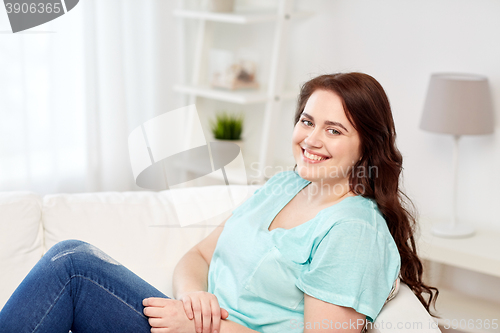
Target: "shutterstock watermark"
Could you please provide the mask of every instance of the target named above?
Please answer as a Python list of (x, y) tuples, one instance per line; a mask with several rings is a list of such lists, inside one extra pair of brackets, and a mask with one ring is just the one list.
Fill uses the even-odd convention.
[(79, 0), (4, 0), (5, 9), (8, 16), (13, 33), (19, 32), (25, 30), (38, 26), (55, 19), (65, 14), (74, 8), (78, 4)]
[[(251, 190), (249, 187), (234, 187), (228, 186), (240, 184), (241, 179), (248, 179), (241, 149), (237, 144), (229, 142), (207, 142), (200, 121), (195, 104), (167, 112), (147, 121), (133, 130), (129, 135), (128, 142), (131, 166), (135, 181), (139, 187), (155, 190), (172, 190), (164, 194), (171, 196), (173, 215), (167, 218), (155, 219), (155, 225), (178, 227), (190, 226), (194, 227), (219, 225), (221, 215), (229, 213), (248, 198)], [(307, 192), (312, 195), (328, 195), (343, 196), (349, 189), (344, 180), (350, 177), (378, 177), (378, 168), (373, 166), (369, 167), (362, 166), (354, 167), (317, 165), (306, 170), (308, 177), (320, 177), (319, 186), (311, 186)], [(293, 170), (293, 166), (278, 168), (268, 167), (261, 169), (257, 163), (252, 163), (251, 169), (257, 172), (258, 179), (271, 178), (274, 174), (284, 171)], [(291, 194), (295, 191), (292, 185), (277, 184), (272, 187), (267, 187), (266, 191), (271, 190), (274, 195)], [(211, 188), (208, 195), (200, 195), (204, 190), (190, 191), (180, 190), (186, 187), (196, 186), (200, 187), (200, 184), (225, 185), (219, 188)], [(353, 189), (358, 194), (363, 194), (365, 190), (363, 184), (356, 184)], [(300, 173), (304, 165), (295, 170)], [(213, 184), (214, 179), (219, 183)]]
[[(348, 180), (350, 175), (354, 178), (369, 178), (373, 179), (378, 177), (378, 167), (374, 166), (364, 167), (366, 166), (351, 167), (347, 168), (342, 166), (319, 166), (307, 169), (306, 173), (309, 178), (319, 178), (318, 186), (310, 188), (308, 192), (312, 195), (330, 195), (339, 196), (344, 194), (350, 189), (342, 179)], [(261, 176), (268, 179), (278, 173), (286, 171), (292, 171), (294, 167), (275, 167), (267, 166), (259, 169), (259, 162), (253, 162), (250, 166), (254, 173), (252, 178), (257, 178)], [(284, 185), (276, 184), (271, 188), (265, 189), (272, 192), (267, 194), (281, 195), (290, 195), (296, 192), (293, 184)], [(352, 186), (355, 193), (360, 194), (365, 194), (365, 185), (358, 183)], [(299, 175), (301, 168), (308, 168), (305, 166), (300, 167), (298, 165), (295, 170)]]
[(338, 329), (336, 330), (345, 329), (356, 329), (360, 331), (365, 323), (365, 319), (359, 319), (355, 321), (350, 320), (343, 322), (335, 321), (327, 319), (323, 319), (322, 321), (316, 322), (309, 322), (299, 321), (292, 319), (288, 328), (292, 330), (296, 329), (298, 330), (311, 329), (320, 330), (322, 329), (327, 330)]
[[(242, 154), (238, 145), (230, 142), (206, 142), (197, 110), (194, 104), (167, 112), (152, 119), (134, 129), (129, 135), (128, 142), (131, 166), (135, 181), (139, 187), (156, 190), (172, 190), (165, 193), (173, 203), (173, 215), (163, 219), (155, 219), (155, 225), (161, 226), (182, 227), (188, 226), (196, 227), (215, 226), (209, 223), (220, 224), (220, 215), (225, 214), (233, 210), (248, 197), (250, 189), (246, 187), (232, 188), (228, 185), (238, 184), (237, 179), (247, 179), (246, 171)], [(212, 188), (203, 196), (203, 189), (196, 191), (187, 191), (182, 188), (214, 182), (214, 178), (221, 185), (226, 185), (216, 188)]]
[[(336, 183), (332, 184), (327, 181), (329, 180), (321, 179), (317, 187), (311, 187), (308, 191), (309, 196), (310, 195), (341, 196), (348, 192), (349, 188), (347, 184)], [(283, 195), (287, 196), (295, 194), (297, 192), (296, 188), (296, 184), (290, 183), (284, 185), (277, 183), (270, 187), (266, 187), (263, 191), (268, 195), (273, 195), (278, 196)], [(365, 192), (365, 188), (363, 184), (357, 184), (353, 186), (354, 190), (357, 194), (362, 194)]]
[(308, 174), (313, 177), (341, 178), (346, 178), (350, 176), (360, 178), (378, 178), (378, 166), (370, 166), (366, 167), (361, 165), (356, 167), (352, 166), (347, 167), (334, 165), (333, 166), (321, 165), (313, 167), (305, 166), (297, 166), (296, 170), (298, 173), (302, 169), (307, 169)]
[[(355, 321), (351, 320), (342, 322), (326, 319), (321, 320), (323, 321), (309, 322), (299, 321), (294, 319), (290, 320), (288, 325), (288, 329), (293, 330), (316, 329), (314, 330), (350, 329), (361, 330), (364, 326), (367, 329), (390, 330), (397, 332), (408, 330), (414, 331), (419, 330), (439, 329), (438, 319), (432, 318), (426, 322), (416, 321), (399, 321), (395, 322), (391, 321), (378, 320), (374, 322), (370, 322), (364, 319), (359, 319)], [(499, 328), (498, 318), (494, 319), (443, 319), (442, 326), (446, 329), (458, 329), (495, 330)]]
[[(379, 175), (379, 171), (377, 166), (370, 166), (366, 167), (361, 165), (356, 167), (352, 166), (347, 167), (334, 165), (318, 165), (313, 167), (305, 166), (296, 166), (296, 172), (300, 173), (300, 169), (306, 169), (309, 176), (313, 177), (332, 178), (347, 178), (351, 175), (358, 178), (377, 178)], [(285, 171), (293, 170), (293, 166), (282, 167), (280, 166), (272, 167), (274, 166), (266, 166), (261, 169), (259, 162), (252, 162), (249, 168), (254, 172), (253, 177), (258, 178), (262, 177), (267, 179), (273, 176), (274, 174)]]

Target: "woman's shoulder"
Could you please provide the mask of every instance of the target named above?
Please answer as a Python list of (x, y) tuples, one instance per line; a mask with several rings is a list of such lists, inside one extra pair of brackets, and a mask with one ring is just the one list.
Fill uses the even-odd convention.
[(359, 195), (347, 197), (338, 203), (332, 206), (335, 210), (335, 214), (329, 214), (332, 219), (339, 223), (351, 221), (363, 221), (367, 223), (372, 223), (376, 220), (383, 217), (379, 210), (375, 200), (370, 198)]
[(365, 226), (366, 230), (371, 230), (376, 233), (383, 234), (385, 237), (392, 238), (385, 219), (381, 213), (375, 200), (374, 199), (358, 195), (348, 197), (336, 205), (334, 205), (332, 210), (326, 209), (322, 215), (323, 219), (329, 221), (323, 225), (333, 228), (342, 224), (348, 224), (343, 226), (344, 228), (349, 224), (361, 224)]
[[(381, 251), (386, 251), (390, 252), (395, 264), (400, 260), (398, 247), (387, 225), (385, 218), (377, 210), (369, 207), (372, 206), (361, 198), (353, 197), (358, 199), (358, 208), (355, 207), (354, 201), (344, 207), (346, 209), (355, 208), (355, 210), (339, 218), (332, 215), (327, 217), (329, 222), (322, 225), (326, 227), (322, 230), (317, 230), (318, 234), (318, 240), (322, 241), (326, 239), (329, 242), (334, 242), (361, 243)], [(364, 203), (359, 206), (359, 202)]]

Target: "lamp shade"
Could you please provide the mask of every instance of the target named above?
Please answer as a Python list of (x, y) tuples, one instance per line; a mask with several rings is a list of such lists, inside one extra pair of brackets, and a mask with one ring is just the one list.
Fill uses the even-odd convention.
[(431, 76), (423, 112), (420, 125), (421, 129), (432, 132), (460, 135), (471, 135), (488, 134), (494, 132), (494, 124), (492, 100), (487, 77), (479, 75), (454, 73), (436, 73)]

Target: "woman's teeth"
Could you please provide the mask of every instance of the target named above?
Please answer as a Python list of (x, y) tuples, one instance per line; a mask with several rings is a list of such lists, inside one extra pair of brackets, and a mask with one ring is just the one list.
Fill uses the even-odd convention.
[(309, 154), (308, 152), (304, 150), (304, 152), (303, 150), (305, 156), (310, 159), (315, 160), (323, 160), (328, 159), (324, 157), (320, 157), (316, 155)]

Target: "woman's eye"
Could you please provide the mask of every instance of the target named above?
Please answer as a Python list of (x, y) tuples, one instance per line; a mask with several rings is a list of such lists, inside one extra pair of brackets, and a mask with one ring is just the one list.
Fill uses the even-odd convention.
[[(338, 135), (343, 134), (335, 129), (329, 129), (326, 131), (331, 131), (333, 132), (329, 132), (333, 135)], [(307, 126), (311, 126), (309, 124), (313, 125), (312, 122), (306, 119), (302, 119), (301, 122)]]
[(342, 133), (340, 133), (340, 132), (334, 129), (328, 129), (328, 131), (333, 131), (332, 135), (333, 134), (337, 135)]
[(307, 123), (311, 123), (311, 124), (313, 123), (306, 119), (303, 119), (302, 122), (303, 123), (307, 126), (308, 126)]

